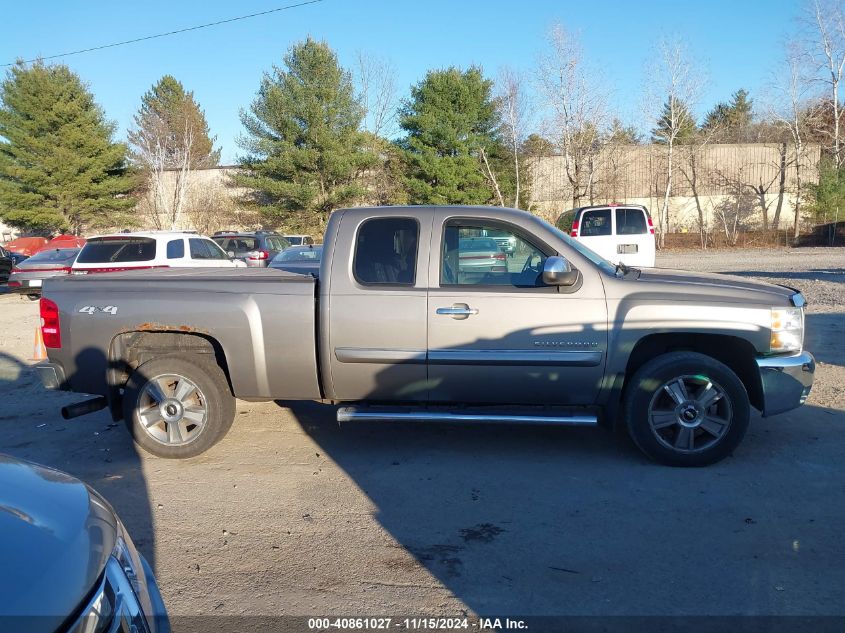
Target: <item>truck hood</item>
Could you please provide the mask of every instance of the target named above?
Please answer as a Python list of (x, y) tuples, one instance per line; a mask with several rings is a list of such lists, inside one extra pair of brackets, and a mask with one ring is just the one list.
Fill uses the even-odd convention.
[(776, 305), (791, 305), (791, 298), (798, 290), (768, 283), (749, 280), (745, 278), (731, 275), (667, 269), (647, 268), (642, 270), (635, 282), (643, 287), (636, 289), (640, 292), (651, 290), (668, 292), (679, 295), (675, 298), (683, 301), (683, 295), (691, 295), (729, 301), (739, 300), (748, 303), (756, 303)]
[(94, 588), (115, 545), (117, 534), (117, 519), (107, 502), (82, 482), (62, 472), (22, 461), (0, 454), (0, 558), (3, 562), (0, 574), (0, 622), (7, 617), (14, 618), (14, 629), (20, 631), (55, 631), (80, 608)]

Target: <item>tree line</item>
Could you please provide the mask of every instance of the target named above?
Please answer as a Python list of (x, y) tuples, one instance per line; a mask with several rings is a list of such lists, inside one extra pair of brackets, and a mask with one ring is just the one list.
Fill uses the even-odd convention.
[[(289, 47), (280, 64), (265, 72), (252, 103), (241, 111), (240, 166), (230, 184), (242, 192), (239, 203), (250, 210), (255, 224), (321, 233), (333, 208), (361, 204), (492, 204), (532, 210), (529, 166), (533, 158), (554, 154), (561, 157), (573, 207), (595, 201), (595, 176), (617, 148), (649, 142), (661, 146), (665, 159), (665, 186), (656, 216), (661, 240), (670, 226), (670, 201), (675, 180), (682, 177), (696, 192), (696, 155), (712, 143), (777, 143), (783, 146), (783, 169), (796, 169), (800, 193), (802, 154), (810, 143), (824, 147), (817, 185), (806, 187), (798, 202), (817, 215), (845, 206), (845, 145), (840, 85), (845, 61), (845, 16), (842, 4), (831, 0), (808, 0), (797, 39), (784, 47), (783, 62), (763, 95), (763, 108), (742, 87), (696, 120), (705, 74), (681, 43), (665, 40), (656, 45), (643, 76), (642, 119), (651, 122), (647, 138), (615, 112), (608, 85), (581, 49), (578, 34), (556, 24), (549, 31), (537, 67), (529, 72), (505, 68), (493, 79), (478, 66), (429, 70), (403, 100), (397, 97), (395, 68), (387, 61), (359, 53), (353, 68), (344, 68), (328, 43), (308, 38)], [(139, 224), (139, 207), (156, 229), (180, 226), (187, 217), (199, 226), (196, 205), (209, 208), (224, 202), (188, 196), (191, 171), (220, 164), (220, 152), (196, 97), (178, 79), (166, 74), (143, 95), (125, 142), (116, 140), (116, 131), (84, 82), (65, 65), (40, 63), (13, 65), (0, 86), (0, 219), (23, 230), (79, 232)], [(695, 195), (704, 236), (704, 213)]]

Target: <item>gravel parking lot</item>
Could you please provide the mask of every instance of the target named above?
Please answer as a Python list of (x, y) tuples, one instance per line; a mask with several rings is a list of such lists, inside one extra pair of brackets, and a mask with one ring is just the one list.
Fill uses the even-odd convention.
[(845, 258), (842, 249), (805, 249), (788, 251), (672, 252), (658, 255), (659, 266), (730, 272), (803, 289), (809, 300), (806, 347), (819, 359), (815, 388), (806, 407), (765, 421), (755, 414), (747, 439), (733, 457), (706, 469), (672, 469), (649, 463), (626, 439), (594, 429), (417, 426), (362, 424), (337, 428), (333, 407), (308, 403), (238, 403), (238, 417), (230, 435), (206, 455), (186, 461), (166, 461), (136, 452), (125, 429), (103, 413), (63, 422), (58, 407), (79, 397), (43, 392), (29, 366), (38, 305), (13, 295), (0, 295), (0, 385), (4, 405), (0, 417), (0, 452), (58, 467), (93, 485), (109, 499), (156, 570), (169, 610), (175, 617), (200, 614), (391, 615), (531, 614), (606, 615), (845, 615), (845, 549), (842, 545), (845, 505)]

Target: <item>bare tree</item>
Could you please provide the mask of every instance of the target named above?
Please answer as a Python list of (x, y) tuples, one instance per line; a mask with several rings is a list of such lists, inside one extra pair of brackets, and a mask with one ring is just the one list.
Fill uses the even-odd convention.
[(693, 68), (686, 51), (681, 43), (662, 40), (659, 44), (654, 58), (655, 62), (653, 67), (647, 70), (648, 79), (644, 105), (648, 118), (657, 124), (661, 131), (660, 140), (666, 149), (666, 175), (663, 202), (658, 216), (659, 230), (658, 247), (665, 247), (665, 237), (669, 224), (669, 201), (672, 191), (674, 169), (675, 147), (682, 135), (695, 128), (695, 123), (691, 118), (691, 113), (702, 89), (703, 81), (701, 74)]
[(805, 137), (808, 130), (813, 124), (809, 117), (813, 109), (806, 107), (811, 97), (812, 81), (808, 73), (808, 57), (798, 42), (789, 42), (786, 46), (786, 51), (783, 70), (776, 73), (776, 79), (773, 86), (775, 96), (768, 115), (782, 128), (787, 130), (791, 138), (794, 153), (792, 160), (795, 169), (796, 189), (793, 228), (793, 237), (798, 238), (800, 231), (800, 210), (802, 179), (802, 166), (806, 148)]
[(548, 110), (553, 114), (546, 124), (549, 135), (558, 147), (564, 160), (564, 170), (571, 189), (573, 206), (578, 206), (582, 198), (591, 195), (599, 156), (608, 136), (603, 133), (608, 121), (607, 107), (608, 97), (597, 81), (599, 73), (591, 72), (584, 61), (583, 53), (578, 37), (568, 31), (561, 24), (555, 24), (550, 30), (547, 40), (547, 50), (539, 59), (537, 79)]
[(387, 59), (378, 57), (366, 52), (358, 51), (356, 60), (359, 100), (365, 111), (364, 128), (375, 136), (387, 137), (392, 136), (396, 131), (397, 95), (397, 70), (394, 64)]
[(520, 155), (522, 145), (527, 136), (529, 113), (530, 104), (523, 88), (522, 76), (512, 69), (505, 67), (500, 70), (497, 86), (497, 96), (502, 122), (503, 138), (513, 159), (515, 178), (515, 187), (513, 207), (520, 208), (521, 200), (521, 164)]
[(719, 126), (713, 126), (698, 131), (682, 146), (683, 152), (678, 164), (679, 170), (684, 177), (691, 190), (696, 207), (701, 249), (706, 249), (708, 240), (708, 225), (704, 210), (700, 193), (702, 185), (706, 185), (712, 178), (710, 171), (704, 164), (704, 160), (706, 148), (719, 136), (720, 130)]
[(259, 215), (254, 208), (237, 205), (237, 194), (233, 191), (231, 182), (225, 177), (220, 180), (212, 179), (204, 183), (202, 187), (195, 187), (186, 201), (183, 212), (189, 226), (202, 234), (209, 235), (218, 230), (230, 230), (241, 227), (257, 228), (262, 225)]
[(714, 177), (719, 184), (729, 192), (728, 196), (714, 207), (715, 219), (722, 225), (728, 244), (736, 246), (741, 230), (745, 228), (753, 213), (754, 201), (754, 193), (746, 186), (747, 179), (745, 173), (747, 165), (742, 164), (735, 169), (715, 170)]
[(812, 53), (819, 75), (819, 80), (825, 85), (829, 95), (829, 102), (832, 112), (833, 129), (823, 131), (831, 137), (833, 158), (837, 169), (843, 165), (842, 129), (843, 107), (840, 101), (839, 90), (845, 68), (845, 8), (840, 0), (811, 0), (808, 6), (808, 21), (812, 28), (811, 44), (813, 48)]
[(144, 121), (144, 133), (136, 135), (133, 154), (133, 160), (146, 172), (147, 185), (144, 191), (141, 207), (146, 211), (147, 222), (157, 229), (175, 229), (181, 226), (183, 212), (191, 183), (191, 172), (194, 168), (193, 146), (194, 132), (189, 120), (185, 118), (183, 134), (173, 135), (171, 126), (163, 120), (149, 120), (155, 114), (149, 114), (148, 119)]

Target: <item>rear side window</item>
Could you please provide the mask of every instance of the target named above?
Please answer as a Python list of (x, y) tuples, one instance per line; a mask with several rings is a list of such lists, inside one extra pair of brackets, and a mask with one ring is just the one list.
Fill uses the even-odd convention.
[(586, 211), (582, 215), (580, 226), (580, 237), (597, 236), (612, 236), (611, 209), (599, 209)]
[(167, 259), (178, 259), (184, 257), (184, 240), (180, 238), (181, 239), (172, 240), (167, 243)]
[(190, 254), (192, 259), (201, 260), (213, 260), (228, 259), (228, 255), (224, 252), (214, 243), (209, 240), (194, 238), (189, 239)]
[(647, 229), (645, 215), (643, 211), (639, 209), (625, 208), (616, 208), (616, 219), (617, 235), (636, 235), (648, 233)]
[(362, 284), (390, 284), (413, 285), (415, 281), (415, 274), (419, 226), (413, 218), (379, 218), (365, 221), (359, 229), (355, 248), (353, 268), (355, 279)]
[(134, 262), (152, 261), (156, 256), (156, 241), (150, 238), (138, 237), (116, 237), (114, 238), (103, 238), (89, 240), (83, 248), (77, 259), (77, 263), (91, 264), (96, 263)]
[(569, 232), (576, 215), (576, 210), (569, 210), (560, 215), (557, 222), (556, 226), (563, 231)]
[(254, 238), (243, 236), (235, 236), (237, 237), (221, 238), (215, 238), (214, 241), (225, 251), (230, 251), (241, 254), (251, 251), (258, 250), (258, 241)]

